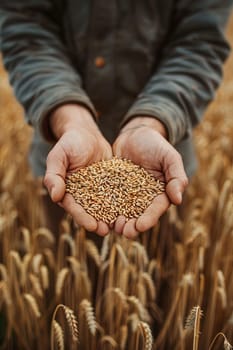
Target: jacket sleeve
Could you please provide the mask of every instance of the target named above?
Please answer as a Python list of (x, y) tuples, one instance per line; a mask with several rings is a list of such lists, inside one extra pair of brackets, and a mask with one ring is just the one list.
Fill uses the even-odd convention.
[(0, 10), (1, 26), (1, 49), (3, 56), (4, 64), (10, 76), (10, 81), (14, 88), (15, 94), (17, 98), (24, 107), (27, 121), (34, 127), (38, 127), (42, 130), (45, 137), (49, 139), (49, 133), (46, 133), (46, 125), (47, 117), (50, 111), (59, 105), (68, 102), (80, 103), (86, 106), (92, 113), (95, 117), (95, 110), (90, 100), (81, 87), (82, 84), (80, 76), (74, 68), (62, 40), (61, 29), (56, 21), (55, 10), (52, 5), (52, 1), (42, 0), (1, 0)]
[(123, 124), (132, 118), (138, 115), (146, 115), (153, 116), (163, 122), (167, 129), (169, 137), (169, 141), (174, 145), (190, 134), (193, 127), (199, 122), (208, 103), (213, 99), (215, 91), (221, 81), (222, 75), (222, 66), (229, 53), (229, 46), (224, 37), (224, 31), (226, 22), (230, 12), (232, 1), (222, 0), (199, 0), (191, 1), (184, 0), (175, 2), (175, 8), (174, 19), (172, 23), (169, 36), (163, 50), (159, 65), (153, 75), (128, 112), (124, 119)]

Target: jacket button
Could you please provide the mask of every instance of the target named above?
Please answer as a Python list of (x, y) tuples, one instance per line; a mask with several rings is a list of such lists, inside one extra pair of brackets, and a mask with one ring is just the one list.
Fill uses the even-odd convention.
[(95, 58), (95, 65), (97, 68), (101, 68), (105, 66), (105, 62), (106, 63), (104, 58), (101, 56), (99, 56)]
[(98, 120), (99, 120), (99, 119), (101, 115), (100, 111), (97, 110), (96, 112), (96, 116)]

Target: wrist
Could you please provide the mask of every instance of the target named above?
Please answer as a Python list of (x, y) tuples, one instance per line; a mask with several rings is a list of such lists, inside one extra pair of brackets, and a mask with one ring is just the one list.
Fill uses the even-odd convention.
[(122, 129), (123, 132), (128, 130), (137, 128), (142, 127), (148, 127), (153, 129), (160, 133), (164, 138), (168, 139), (168, 133), (165, 125), (159, 120), (154, 117), (146, 116), (137, 116), (130, 120)]
[(99, 130), (91, 114), (88, 109), (81, 105), (75, 104), (65, 104), (57, 108), (50, 114), (49, 119), (49, 124), (52, 132), (58, 140), (66, 131), (84, 128), (92, 130)]

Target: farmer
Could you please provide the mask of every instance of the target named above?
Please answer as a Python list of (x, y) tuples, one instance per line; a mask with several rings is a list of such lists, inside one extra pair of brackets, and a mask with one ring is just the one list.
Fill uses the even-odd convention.
[(166, 181), (166, 193), (158, 196), (139, 218), (126, 221), (124, 217), (118, 217), (114, 229), (127, 237), (136, 237), (138, 233), (153, 227), (171, 203), (178, 205), (182, 200), (182, 195), (187, 185), (187, 179), (197, 169), (192, 141), (192, 129), (199, 123), (208, 104), (213, 98), (222, 76), (222, 66), (229, 53), (229, 47), (224, 37), (224, 31), (232, 1), (226, 0), (139, 0), (99, 1), (80, 0), (74, 1), (50, 0), (1, 0), (0, 9), (1, 31), (1, 48), (5, 66), (8, 71), (16, 96), (23, 106), (28, 123), (34, 127), (34, 137), (30, 152), (30, 163), (36, 176), (44, 176), (44, 181), (53, 202), (57, 203), (73, 216), (74, 220), (88, 230), (103, 236), (109, 232), (108, 224), (98, 222), (78, 205), (69, 194), (65, 194), (65, 180), (66, 173), (102, 159), (109, 159), (114, 155), (130, 159), (153, 173), (155, 177)]

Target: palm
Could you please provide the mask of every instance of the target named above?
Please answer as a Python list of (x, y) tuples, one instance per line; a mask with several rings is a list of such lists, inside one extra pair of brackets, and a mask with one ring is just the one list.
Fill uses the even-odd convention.
[(87, 135), (82, 133), (78, 133), (78, 135), (76, 131), (72, 131), (67, 135), (59, 140), (59, 145), (64, 153), (63, 157), (68, 165), (67, 172), (73, 172), (79, 169), (87, 166), (102, 159), (108, 158), (108, 157), (111, 152), (110, 146), (103, 138), (100, 142), (95, 136), (89, 135), (87, 141)]
[(53, 201), (57, 202), (74, 218), (75, 222), (83, 226), (89, 231), (94, 231), (102, 235), (106, 234), (109, 230), (108, 226), (102, 222), (98, 222), (79, 205), (74, 200), (72, 196), (65, 191), (65, 179), (68, 172), (73, 172), (78, 170), (102, 159), (106, 159), (111, 158), (112, 154), (110, 145), (107, 142), (103, 137), (98, 137), (82, 130), (81, 132), (71, 131), (63, 135), (47, 157), (47, 169), (44, 182), (48, 188)]
[[(176, 176), (182, 176), (185, 178), (182, 162), (174, 148), (156, 131), (151, 128), (143, 127), (128, 132), (122, 133), (117, 139), (113, 147), (113, 153), (117, 156), (129, 159), (135, 163), (145, 168), (148, 172), (152, 173), (155, 178), (167, 182), (166, 193), (165, 193), (156, 197), (151, 204), (138, 219), (131, 219), (127, 223), (123, 217), (118, 218), (115, 225), (116, 231), (123, 234), (128, 237), (134, 237), (138, 234), (136, 233), (145, 231), (156, 225), (160, 217), (168, 208), (171, 202), (178, 204), (178, 200), (176, 198), (176, 191), (175, 186), (177, 186), (176, 180)], [(178, 171), (176, 168), (182, 169)]]
[(162, 161), (162, 149), (160, 149), (160, 145), (157, 139), (157, 135), (152, 129), (141, 139), (134, 136), (127, 138), (122, 138), (122, 140), (119, 140), (119, 144), (115, 146), (115, 151), (117, 155), (131, 160), (136, 164), (141, 166), (154, 175), (154, 177), (159, 179), (164, 180), (164, 175), (161, 163)]

